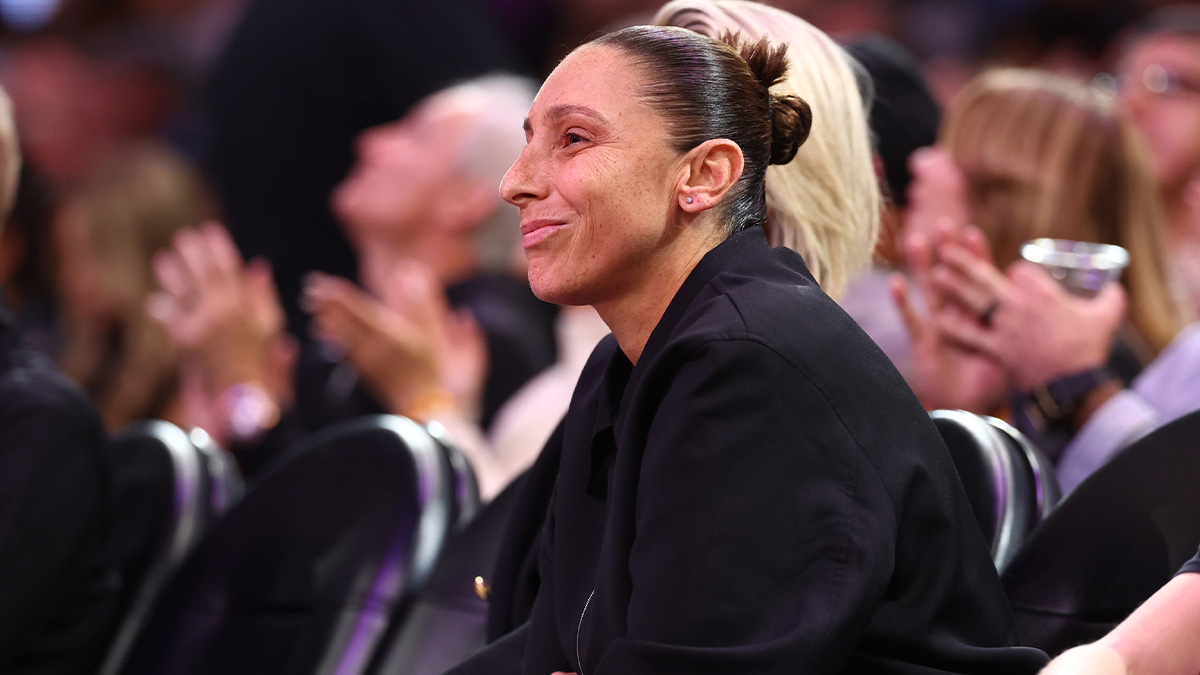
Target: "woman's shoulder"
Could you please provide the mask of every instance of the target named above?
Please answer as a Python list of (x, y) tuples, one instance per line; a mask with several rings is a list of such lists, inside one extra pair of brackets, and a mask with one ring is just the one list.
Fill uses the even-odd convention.
[(675, 333), (681, 343), (690, 343), (717, 340), (748, 340), (761, 343), (798, 369), (819, 372), (836, 366), (846, 376), (865, 368), (874, 377), (880, 376), (878, 371), (891, 369), (888, 359), (852, 318), (811, 279), (802, 268), (790, 265), (790, 257), (782, 257), (778, 262), (755, 269), (732, 269), (714, 276), (704, 291), (698, 295)]

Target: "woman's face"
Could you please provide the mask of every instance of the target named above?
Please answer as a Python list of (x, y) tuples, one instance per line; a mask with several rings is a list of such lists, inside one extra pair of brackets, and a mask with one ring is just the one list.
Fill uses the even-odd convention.
[(1169, 191), (1178, 190), (1200, 170), (1200, 39), (1174, 36), (1157, 36), (1144, 39), (1130, 50), (1121, 65), (1121, 100), (1144, 135), (1154, 159), (1156, 174), (1161, 184)]
[(94, 327), (101, 327), (113, 321), (118, 313), (118, 302), (105, 276), (102, 263), (95, 250), (86, 215), (78, 209), (66, 206), (56, 214), (53, 224), (53, 232), (58, 268), (58, 285), (64, 307), (77, 318)]
[(683, 156), (668, 146), (664, 120), (638, 96), (644, 81), (640, 68), (616, 48), (586, 45), (566, 58), (545, 82), (529, 113), (526, 126), (527, 145), (502, 182), (501, 195), (521, 210), (523, 244), (529, 263), (529, 279), (534, 292), (544, 300), (561, 304), (605, 304), (648, 288), (663, 256), (668, 254), (678, 184), (683, 166)]

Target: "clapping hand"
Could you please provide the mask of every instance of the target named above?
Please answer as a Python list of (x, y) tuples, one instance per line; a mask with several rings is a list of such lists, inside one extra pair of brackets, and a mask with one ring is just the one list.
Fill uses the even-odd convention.
[(382, 287), (383, 297), (376, 299), (347, 280), (314, 272), (305, 281), (305, 303), (322, 338), (340, 345), (364, 382), (390, 411), (421, 419), (448, 407), (469, 415), (477, 406), (486, 365), (487, 352), (482, 333), (469, 313), (451, 311), (441, 287), (430, 270), (414, 261), (397, 264)]
[(257, 259), (246, 266), (227, 231), (220, 224), (211, 222), (199, 228), (180, 231), (171, 246), (156, 255), (152, 264), (160, 289), (148, 299), (147, 310), (182, 350), (181, 387), (191, 420), (220, 438), (223, 425), (217, 403), (221, 394), (234, 384), (253, 384), (270, 394), (280, 406), (289, 406), (292, 398), (291, 377), (297, 350), (293, 339), (284, 331), (284, 317), (268, 263)]
[[(914, 369), (910, 374), (911, 384), (927, 409), (960, 408), (982, 413), (991, 412), (1001, 404), (1007, 393), (1003, 372), (998, 364), (986, 355), (965, 347), (940, 330), (937, 316), (946, 309), (946, 303), (933, 284), (935, 242), (924, 232), (917, 231), (906, 237), (904, 250), (912, 280), (926, 301), (928, 315), (921, 315), (911, 298), (909, 279), (897, 272), (890, 281), (892, 294), (910, 336)], [(938, 239), (950, 239), (959, 235), (953, 221), (943, 218), (936, 229)]]
[(963, 240), (947, 240), (938, 247), (938, 264), (931, 277), (936, 293), (946, 301), (934, 317), (938, 330), (966, 348), (986, 355), (1004, 367), (1010, 385), (1023, 392), (1062, 377), (1106, 364), (1114, 337), (1124, 316), (1126, 301), (1122, 287), (1115, 283), (1106, 284), (1096, 298), (1088, 299), (1074, 296), (1034, 263), (1018, 259), (1003, 273), (996, 268), (981, 234), (973, 226), (964, 233), (973, 245), (966, 245)]

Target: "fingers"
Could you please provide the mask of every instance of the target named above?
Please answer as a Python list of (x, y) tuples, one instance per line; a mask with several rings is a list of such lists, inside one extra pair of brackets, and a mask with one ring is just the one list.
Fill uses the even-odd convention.
[(972, 254), (978, 258), (994, 265), (995, 261), (991, 245), (982, 231), (976, 225), (967, 225), (963, 230), (960, 239), (963, 246)]
[(1007, 277), (986, 260), (976, 256), (964, 246), (951, 243), (939, 248), (939, 264), (932, 276), (937, 291), (978, 318), (1000, 307), (1009, 304), (1010, 283)]
[(146, 301), (145, 310), (150, 317), (170, 332), (170, 328), (175, 322), (179, 314), (176, 303), (167, 293), (160, 291), (151, 294)]
[(208, 221), (202, 225), (200, 232), (201, 238), (209, 258), (209, 263), (217, 274), (226, 281), (233, 282), (241, 275), (244, 266), (241, 255), (227, 230), (220, 224), (214, 221)]
[(173, 249), (166, 249), (155, 254), (152, 260), (152, 265), (156, 279), (161, 289), (172, 298), (179, 300), (192, 296), (195, 292), (196, 284), (189, 274), (183, 262)]
[(1104, 285), (1098, 295), (1092, 301), (1102, 315), (1114, 323), (1118, 323), (1124, 318), (1128, 304), (1128, 297), (1122, 285), (1113, 281)]
[(210, 249), (206, 236), (202, 230), (187, 229), (179, 232), (174, 239), (174, 250), (183, 269), (196, 286), (201, 289), (211, 289), (222, 288), (231, 281), (224, 272)]
[(979, 353), (999, 362), (1004, 361), (999, 338), (994, 332), (983, 326), (971, 315), (958, 311), (943, 311), (934, 318), (935, 325), (940, 334), (969, 351)]
[(905, 326), (913, 342), (920, 342), (926, 335), (927, 328), (925, 322), (912, 304), (908, 280), (900, 273), (893, 273), (889, 279), (889, 288), (892, 294), (893, 300), (898, 309)]
[(375, 300), (346, 279), (315, 272), (306, 276), (304, 286), (304, 309), (312, 314), (321, 337), (339, 344), (349, 353), (358, 350), (367, 336), (383, 331)]
[(241, 256), (227, 232), (221, 225), (210, 221), (199, 228), (182, 230), (176, 235), (171, 246), (155, 255), (152, 263), (156, 279), (161, 289), (178, 303), (181, 310), (188, 310), (205, 296), (221, 293), (237, 294), (242, 270)]
[(275, 283), (271, 266), (265, 259), (257, 258), (246, 265), (244, 276), (247, 303), (263, 330), (275, 333), (283, 331), (285, 321), (284, 312)]
[(418, 323), (431, 326), (444, 322), (450, 311), (443, 287), (433, 272), (428, 266), (412, 260), (404, 260), (397, 263), (389, 272), (381, 299), (386, 306)]

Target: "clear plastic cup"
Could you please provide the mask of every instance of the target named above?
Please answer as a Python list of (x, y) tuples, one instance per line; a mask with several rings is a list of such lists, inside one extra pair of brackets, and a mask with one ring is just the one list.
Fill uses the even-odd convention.
[(1029, 241), (1022, 246), (1021, 253), (1023, 258), (1040, 266), (1075, 295), (1089, 298), (1096, 296), (1107, 282), (1118, 280), (1130, 259), (1128, 251), (1120, 246), (1060, 239), (1040, 238)]

